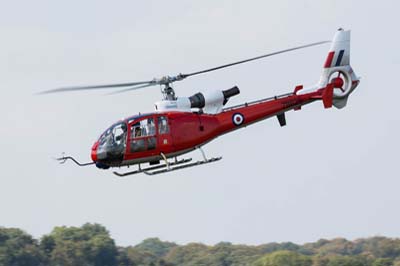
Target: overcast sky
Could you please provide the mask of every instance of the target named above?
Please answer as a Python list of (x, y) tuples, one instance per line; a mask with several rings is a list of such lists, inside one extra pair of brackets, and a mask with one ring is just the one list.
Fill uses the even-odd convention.
[[(119, 245), (133, 245), (151, 236), (178, 243), (199, 242), (210, 244), (226, 240), (235, 243), (256, 244), (277, 241), (309, 242), (324, 238), (345, 237), (351, 239), (378, 235), (400, 237), (400, 179), (399, 166), (400, 132), (398, 75), (400, 62), (398, 29), (400, 5), (398, 1), (301, 0), (297, 1), (217, 1), (213, 0), (193, 1), (4, 1), (0, 2), (0, 75), (1, 79), (0, 116), (0, 159), (2, 168), (0, 178), (0, 226), (21, 228), (38, 238), (56, 226), (79, 226), (87, 222), (100, 223), (107, 227)], [(208, 156), (223, 156), (223, 160), (217, 163), (151, 177), (141, 175), (120, 180), (110, 172), (91, 167), (80, 168), (70, 163), (61, 166), (51, 159), (65, 152), (83, 161), (90, 161), (90, 148), (103, 130), (120, 118), (150, 110), (161, 95), (156, 87), (114, 96), (104, 96), (104, 91), (34, 96), (35, 92), (62, 86), (145, 80), (164, 75), (190, 72), (307, 43), (331, 39), (338, 27), (352, 30), (351, 63), (357, 75), (362, 77), (361, 83), (349, 100), (347, 108), (324, 110), (321, 102), (313, 103), (300, 111), (287, 113), (287, 126), (282, 129), (274, 118), (221, 137), (204, 147)], [(174, 85), (179, 96), (188, 96), (201, 90), (225, 89), (238, 85), (242, 92), (229, 103), (235, 104), (292, 91), (297, 84), (311, 85), (318, 81), (329, 45), (323, 45), (191, 78)], [(185, 157), (201, 158), (196, 152)]]

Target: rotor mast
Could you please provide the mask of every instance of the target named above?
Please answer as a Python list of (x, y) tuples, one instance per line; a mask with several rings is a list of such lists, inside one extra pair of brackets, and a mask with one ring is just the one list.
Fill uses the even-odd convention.
[(172, 101), (176, 100), (177, 99), (176, 94), (172, 86), (173, 82), (176, 81), (183, 79), (180, 75), (174, 77), (166, 76), (162, 77), (161, 79), (156, 82), (159, 83), (161, 87), (161, 91), (163, 98), (163, 100)]

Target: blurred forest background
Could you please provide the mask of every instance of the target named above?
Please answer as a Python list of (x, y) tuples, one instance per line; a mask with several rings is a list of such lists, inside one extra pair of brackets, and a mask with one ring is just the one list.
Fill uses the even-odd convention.
[(255, 246), (239, 245), (223, 242), (210, 246), (199, 243), (191, 243), (183, 245), (162, 241), (157, 238), (148, 238), (136, 246), (121, 247), (117, 246), (106, 228), (99, 224), (88, 224), (78, 227), (55, 227), (52, 232), (37, 239), (20, 229), (0, 227), (0, 266), (135, 266), (139, 265), (148, 266), (206, 265), (211, 266), (295, 266), (400, 266), (400, 239), (381, 237), (373, 237), (351, 241), (341, 238), (329, 240), (321, 239), (316, 242), (300, 245), (289, 242), (283, 243), (272, 243)]

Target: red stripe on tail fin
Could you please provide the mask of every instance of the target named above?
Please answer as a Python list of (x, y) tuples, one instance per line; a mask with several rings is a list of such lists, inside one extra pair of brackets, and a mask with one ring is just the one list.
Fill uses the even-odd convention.
[(324, 68), (330, 68), (332, 63), (333, 58), (335, 53), (334, 51), (330, 51), (328, 55), (325, 62)]

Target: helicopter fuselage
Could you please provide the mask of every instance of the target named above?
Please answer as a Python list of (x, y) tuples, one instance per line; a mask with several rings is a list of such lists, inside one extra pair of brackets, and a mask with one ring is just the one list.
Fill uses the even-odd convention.
[(284, 113), (292, 109), (299, 110), (301, 106), (317, 100), (332, 97), (327, 93), (328, 89), (324, 88), (308, 93), (298, 95), (297, 92), (303, 87), (297, 87), (294, 92), (223, 109), (219, 114), (208, 114), (200, 112), (183, 112), (179, 111), (157, 112), (130, 117), (115, 124), (105, 131), (92, 148), (91, 156), (97, 167), (105, 169), (112, 167), (126, 166), (144, 163), (157, 164), (160, 160), (178, 156), (193, 150), (224, 134), (270, 117), (277, 116), (281, 126), (286, 124)]

